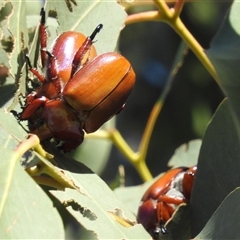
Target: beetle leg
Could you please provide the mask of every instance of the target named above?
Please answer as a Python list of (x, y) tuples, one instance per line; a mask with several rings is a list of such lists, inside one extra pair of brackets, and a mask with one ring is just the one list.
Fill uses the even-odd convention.
[(159, 203), (158, 201), (157, 208), (157, 218), (159, 223), (165, 224), (165, 222), (167, 222), (170, 218), (175, 209), (171, 206), (167, 204), (164, 202), (160, 201)]
[(160, 229), (162, 234), (167, 234), (168, 232), (164, 225), (166, 224), (164, 222), (160, 222), (159, 225)]
[(42, 74), (41, 75), (37, 69), (32, 67), (30, 60), (28, 55), (25, 55), (26, 61), (30, 71), (35, 75), (33, 76), (36, 76), (39, 81), (43, 83), (46, 81), (44, 76)]
[(95, 37), (97, 34), (97, 32), (98, 34), (103, 27), (103, 24), (99, 24), (95, 29), (92, 34), (88, 37), (91, 41), (93, 41)]
[(163, 202), (167, 204), (170, 204), (179, 205), (183, 203), (184, 203), (188, 202), (181, 196), (177, 197), (179, 196), (169, 195), (163, 195), (157, 200)]
[(47, 56), (46, 54), (47, 40), (47, 36), (45, 24), (46, 22), (46, 16), (44, 8), (42, 8), (40, 14), (41, 18), (40, 22), (39, 31), (40, 44), (41, 50), (40, 48), (41, 53), (41, 57), (42, 67), (44, 67), (46, 63)]
[(156, 227), (152, 232), (152, 234), (151, 234), (154, 240), (158, 240), (159, 238), (159, 234), (160, 232), (165, 235), (166, 234), (169, 232), (167, 230), (164, 226), (164, 222), (160, 222), (159, 224), (160, 225)]
[(157, 218), (159, 222), (159, 227), (162, 233), (166, 235), (167, 231), (164, 225), (171, 217), (175, 210), (175, 207), (169, 204), (178, 205), (187, 201), (181, 197), (179, 197), (168, 195), (163, 195), (158, 199), (157, 208)]
[(14, 110), (9, 111), (12, 113), (15, 118), (19, 121), (22, 120), (20, 118), (20, 114), (16, 111)]
[(154, 239), (157, 239), (159, 232), (161, 231), (162, 234), (167, 234), (167, 230), (164, 225), (171, 217), (175, 209), (171, 206), (165, 203), (165, 202), (160, 201), (157, 205), (157, 213), (158, 225), (155, 229), (153, 233)]
[(25, 105), (22, 101), (22, 97), (24, 99), (26, 99), (26, 96), (22, 94), (24, 93), (20, 93), (18, 97), (18, 101), (21, 107), (23, 107)]
[(65, 0), (67, 6), (70, 12), (73, 12), (72, 4), (70, 3), (72, 3), (76, 6), (77, 6), (77, 2), (74, 0)]
[[(47, 41), (47, 36), (45, 24), (46, 21), (45, 12), (44, 8), (42, 8), (40, 14), (41, 18), (40, 22), (39, 31), (40, 44), (41, 50), (40, 48), (41, 54), (41, 56), (42, 68), (43, 66), (44, 68), (47, 57), (46, 53)], [(45, 78), (42, 74), (41, 75), (37, 69), (32, 67), (30, 60), (28, 55), (25, 55), (27, 63), (29, 67), (29, 70), (37, 77), (40, 82), (44, 83), (45, 82)]]
[(46, 52), (49, 58), (48, 69), (47, 73), (48, 73), (47, 79), (52, 82), (53, 82), (54, 85), (58, 94), (60, 94), (61, 90), (61, 86), (58, 74), (57, 63), (56, 59), (54, 55), (47, 51)]
[(24, 108), (19, 118), (22, 120), (28, 120), (35, 112), (36, 111), (46, 103), (47, 99), (47, 98), (43, 96), (43, 97), (33, 99), (32, 101), (28, 102), (26, 106)]
[(102, 24), (99, 24), (95, 29), (92, 34), (88, 37), (86, 39), (82, 45), (78, 50), (74, 57), (72, 64), (72, 68), (71, 77), (74, 75), (81, 65), (81, 63), (85, 55), (92, 45), (94, 39), (97, 34), (98, 33), (99, 33), (103, 26)]

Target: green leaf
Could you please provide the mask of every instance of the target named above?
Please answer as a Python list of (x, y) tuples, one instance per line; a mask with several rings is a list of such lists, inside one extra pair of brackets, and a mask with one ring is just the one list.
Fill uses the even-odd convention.
[[(18, 145), (20, 141), (24, 140), (26, 135), (25, 131), (21, 128), (12, 114), (8, 113), (2, 109), (0, 109), (0, 150), (1, 154), (0, 167), (0, 229), (0, 235), (2, 239), (17, 239), (21, 238), (26, 239), (46, 238), (63, 239), (64, 235), (64, 231), (62, 221), (57, 211), (53, 206), (51, 201), (47, 196), (26, 173), (20, 165), (20, 160), (14, 151)], [(30, 154), (26, 154), (25, 159), (30, 158)]]
[[(191, 216), (192, 233), (194, 237), (201, 231), (214, 212), (219, 206), (226, 196), (237, 187), (240, 186), (240, 176), (239, 172), (240, 166), (240, 149), (239, 130), (236, 126), (232, 112), (231, 112), (228, 100), (224, 100), (217, 110), (207, 129), (203, 139), (198, 162), (198, 168), (195, 180), (190, 203), (192, 218)], [(225, 219), (225, 215), (223, 215), (221, 219)]]
[[(69, 173), (68, 175), (74, 180), (75, 185), (79, 187), (79, 191), (67, 189), (65, 192), (55, 191), (50, 192), (61, 202), (65, 204), (67, 210), (82, 226), (96, 235), (98, 239), (150, 239), (149, 235), (145, 231), (141, 225), (134, 225), (135, 221), (135, 217), (125, 206), (125, 204), (121, 203), (116, 196), (104, 182), (97, 175), (92, 173), (78, 174)], [(117, 221), (118, 217), (125, 223), (121, 225), (121, 221)], [(127, 227), (123, 225), (127, 223)], [(80, 240), (81, 236), (79, 236)]]
[(180, 147), (176, 149), (174, 154), (168, 163), (168, 166), (174, 168), (183, 166), (190, 167), (196, 165), (197, 163), (198, 158), (202, 140), (193, 140), (189, 142), (189, 143), (181, 145)]
[(221, 87), (226, 95), (229, 99), (231, 105), (236, 115), (239, 123), (240, 119), (240, 110), (239, 106), (240, 98), (239, 92), (240, 92), (240, 33), (240, 14), (239, 16), (240, 8), (240, 1), (234, 1), (224, 20), (222, 25), (218, 32), (212, 41), (210, 49), (206, 52), (208, 56), (212, 62), (216, 70), (219, 77)]
[(13, 82), (15, 80), (11, 77), (7, 77), (6, 80), (6, 81), (3, 86), (0, 86), (0, 97), (1, 95), (0, 102), (0, 107), (8, 107), (11, 102), (15, 92), (16, 88)]
[[(14, 83), (15, 83), (14, 79), (10, 74), (9, 76), (10, 62), (10, 53), (13, 47), (13, 39), (11, 34), (9, 30), (9, 22), (8, 18), (12, 13), (12, 6), (10, 2), (3, 1), (0, 12), (1, 17), (0, 30), (1, 39), (0, 50), (0, 63), (1, 73), (0, 90), (0, 94), (1, 96), (0, 101), (0, 105), (1, 107), (5, 105), (13, 96), (16, 89)], [(2, 76), (4, 75), (4, 71), (6, 71), (6, 76)]]
[(240, 237), (239, 231), (240, 225), (240, 204), (239, 206), (240, 198), (240, 188), (237, 188), (237, 189), (230, 193), (222, 203), (213, 215), (209, 220), (204, 228), (199, 235), (195, 238), (194, 237), (195, 240), (206, 239), (212, 240), (229, 239), (239, 239)]
[(59, 22), (59, 26), (58, 31), (59, 34), (66, 31), (75, 31), (83, 33), (85, 36), (89, 36), (98, 24), (102, 23), (104, 27), (96, 38), (97, 41), (93, 44), (96, 48), (99, 55), (105, 52), (112, 51), (116, 48), (117, 41), (121, 30), (124, 26), (124, 22), (126, 17), (126, 13), (122, 7), (115, 1), (107, 1), (93, 0), (87, 1), (78, 1), (77, 6), (73, 5), (71, 13), (66, 7), (66, 3), (63, 1), (48, 1), (47, 6), (47, 10), (55, 10), (57, 13), (57, 17)]
[[(28, 135), (26, 133), (18, 123), (16, 119), (12, 114), (1, 108), (0, 111), (0, 120), (1, 118), (0, 127), (0, 133), (1, 131), (0, 137), (1, 145), (2, 145), (10, 149), (15, 149), (16, 145), (20, 143), (18, 142), (25, 139), (24, 138)], [(12, 141), (12, 145), (11, 143)]]
[(22, 67), (25, 62), (25, 58), (22, 54), (22, 50), (27, 47), (28, 43), (28, 36), (26, 20), (26, 16), (25, 9), (26, 9), (24, 1), (14, 1), (12, 2), (11, 2), (13, 10), (13, 13), (10, 18), (9, 23), (9, 28), (15, 43), (13, 51), (11, 55), (11, 67), (12, 67), (11, 71), (18, 79), (20, 76), (20, 71)]
[[(16, 83), (20, 83), (20, 78), (25, 80), (26, 76), (26, 71), (22, 71), (25, 64), (25, 58), (24, 54), (28, 53), (27, 52), (28, 44), (28, 36), (26, 20), (26, 15), (25, 11), (26, 7), (24, 1), (12, 1), (11, 3), (13, 11), (13, 14), (10, 16), (9, 21), (9, 30), (14, 41), (14, 45), (13, 52), (12, 50), (10, 61), (12, 77), (13, 75), (15, 78)], [(17, 105), (19, 100), (19, 96), (22, 94), (25, 95), (26, 91), (26, 86), (25, 81), (21, 81), (21, 84), (19, 84), (19, 88), (17, 93), (16, 93), (12, 103), (8, 110), (10, 111), (10, 110), (14, 109)]]
[(20, 165), (19, 161), (13, 151), (0, 147), (1, 156), (0, 167), (1, 171), (0, 178), (0, 235), (2, 239), (45, 239), (49, 238), (56, 239), (64, 239), (64, 231), (62, 221), (56, 209), (53, 207), (52, 202), (42, 190), (42, 189), (37, 186), (35, 182), (31, 179)]
[(121, 201), (125, 203), (125, 205), (133, 214), (137, 215), (139, 205), (142, 197), (144, 193), (150, 186), (159, 176), (152, 180), (143, 184), (137, 186), (123, 187), (118, 188), (114, 189), (114, 191), (117, 196)]
[[(80, 191), (67, 189), (65, 192), (55, 191), (50, 191), (60, 202), (66, 206), (66, 209), (86, 230), (93, 232), (98, 239), (119, 239), (123, 238), (130, 239), (150, 239), (150, 238), (141, 225), (135, 225), (136, 218), (126, 206), (125, 202), (121, 203), (115, 194), (98, 175), (94, 174), (91, 170), (81, 163), (73, 160), (60, 152), (54, 147), (51, 152), (54, 154), (54, 160), (61, 169), (68, 170), (72, 172), (64, 171), (65, 175), (72, 180), (74, 184)], [(50, 151), (51, 146), (46, 144), (47, 151)], [(78, 238), (83, 239), (82, 234)], [(123, 225), (127, 223), (127, 226)]]
[(168, 239), (190, 239), (191, 237), (191, 215), (190, 206), (185, 204), (181, 204), (174, 213), (171, 219), (167, 222), (166, 227), (169, 232), (168, 237)]

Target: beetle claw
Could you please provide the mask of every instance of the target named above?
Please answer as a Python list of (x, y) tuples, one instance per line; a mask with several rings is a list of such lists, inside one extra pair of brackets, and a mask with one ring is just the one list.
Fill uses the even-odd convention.
[(91, 40), (92, 42), (93, 40), (97, 34), (97, 32), (98, 34), (103, 27), (103, 24), (99, 24), (95, 29), (91, 35), (89, 37)]
[(165, 225), (163, 221), (161, 221), (159, 225), (160, 227), (161, 233), (165, 235), (165, 234), (169, 233), (168, 232), (165, 226), (163, 225)]
[[(17, 111), (13, 110), (10, 111), (18, 121), (21, 121), (20, 117), (20, 113), (17, 113)], [(23, 108), (22, 106), (21, 108)]]
[(27, 55), (26, 53), (25, 58), (28, 66), (31, 70), (32, 67), (29, 57), (28, 53)]

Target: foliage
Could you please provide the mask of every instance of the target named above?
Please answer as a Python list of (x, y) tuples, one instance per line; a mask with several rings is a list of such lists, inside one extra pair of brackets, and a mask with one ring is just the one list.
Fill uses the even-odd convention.
[[(240, 182), (239, 167), (239, 128), (240, 124), (239, 97), (240, 29), (239, 20), (240, 2), (234, 1), (213, 41), (209, 50), (205, 51), (182, 22), (180, 15), (185, 4), (183, 0), (172, 1), (154, 0), (151, 6), (153, 10), (134, 13), (127, 15), (123, 7), (130, 13), (132, 8), (140, 6), (142, 1), (130, 2), (125, 0), (120, 2), (88, 1), (77, 2), (73, 1), (47, 1), (45, 7), (50, 16), (47, 20), (49, 40), (49, 47), (58, 34), (69, 30), (82, 32), (87, 35), (98, 25), (100, 18), (104, 28), (95, 44), (98, 54), (115, 50), (122, 26), (145, 21), (165, 22), (184, 40), (180, 45), (164, 88), (152, 109), (137, 151), (132, 150), (115, 126), (115, 119), (111, 120), (95, 133), (87, 135), (83, 144), (71, 154), (65, 155), (48, 142), (40, 144), (37, 137), (26, 132), (9, 111), (13, 110), (20, 111), (21, 102), (30, 89), (28, 78), (32, 76), (27, 72), (24, 54), (28, 54), (34, 65), (39, 68), (38, 27), (39, 18), (38, 14), (26, 16), (26, 3), (22, 1), (1, 1), (1, 38), (0, 52), (1, 68), (10, 72), (2, 77), (0, 89), (1, 98), (0, 121), (1, 161), (0, 190), (0, 236), (5, 239), (26, 238), (24, 239), (44, 238), (61, 239), (65, 238), (98, 239), (150, 239), (149, 235), (140, 224), (136, 224), (136, 215), (140, 199), (146, 189), (154, 180), (146, 162), (150, 140), (154, 132), (155, 125), (178, 71), (182, 66), (187, 47), (190, 48), (222, 90), (227, 98), (220, 104), (209, 124), (202, 140), (192, 141), (178, 148), (169, 162), (170, 167), (199, 165), (195, 180), (190, 204), (179, 208), (167, 224), (170, 234), (162, 238), (175, 239), (212, 239), (239, 239), (239, 188)], [(123, 173), (116, 177), (117, 189), (113, 192), (102, 179), (98, 176), (106, 166), (113, 144), (135, 168), (145, 184), (135, 187), (120, 188)], [(23, 121), (23, 127), (28, 128)]]

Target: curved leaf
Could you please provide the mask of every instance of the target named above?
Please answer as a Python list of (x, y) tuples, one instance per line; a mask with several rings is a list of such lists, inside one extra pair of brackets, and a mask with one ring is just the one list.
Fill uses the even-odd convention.
[(6, 3), (2, 3), (0, 16), (1, 14), (1, 19), (3, 19), (0, 24), (0, 33), (1, 37), (0, 52), (0, 71), (1, 75), (0, 86), (0, 93), (1, 97), (0, 102), (0, 106), (4, 106), (13, 96), (16, 89), (15, 85), (13, 84), (15, 83), (14, 79), (10, 74), (9, 76), (10, 62), (10, 56), (9, 52), (12, 50), (13, 46), (13, 42), (14, 40), (12, 35), (9, 30), (9, 17), (12, 13), (13, 11), (12, 6), (10, 2), (4, 2)]
[(62, 221), (56, 209), (53, 207), (52, 202), (42, 190), (42, 189), (37, 186), (35, 182), (31, 179), (20, 165), (19, 161), (13, 152), (0, 146), (1, 156), (0, 167), (1, 171), (0, 178), (0, 234), (2, 239), (17, 239), (20, 237), (23, 239), (38, 239), (40, 238), (44, 239), (48, 238), (59, 239), (64, 239), (64, 231)]
[[(64, 192), (58, 191), (50, 191), (59, 201), (65, 205), (67, 210), (82, 226), (96, 235), (98, 239), (150, 239), (149, 235), (145, 231), (141, 225), (135, 225), (135, 217), (125, 206), (125, 204), (121, 203), (116, 196), (101, 178), (95, 174), (90, 172), (88, 173), (77, 174), (68, 172), (67, 175), (73, 180), (75, 185), (79, 188), (80, 191), (68, 189)], [(62, 165), (66, 165), (63, 161)]]
[(1, 154), (0, 167), (0, 236), (4, 239), (18, 239), (21, 235), (21, 238), (29, 239), (50, 238), (63, 239), (64, 235), (64, 231), (62, 221), (56, 209), (53, 207), (52, 202), (47, 196), (26, 173), (20, 165), (20, 160), (13, 150), (16, 148), (20, 141), (24, 140), (26, 134), (11, 114), (6, 112), (2, 109), (0, 109), (0, 150)]
[[(190, 203), (192, 216), (191, 217), (192, 233), (194, 237), (199, 233), (226, 196), (237, 187), (240, 186), (240, 176), (239, 172), (240, 166), (240, 149), (239, 130), (236, 126), (232, 113), (229, 106), (229, 102), (225, 99), (217, 110), (205, 133), (200, 151), (198, 163), (198, 169), (196, 175)], [(225, 215), (221, 216), (224, 220)]]
[(13, 52), (11, 55), (11, 65), (12, 69), (11, 70), (12, 72), (17, 78), (20, 77), (20, 70), (25, 62), (25, 58), (22, 54), (22, 50), (28, 46), (28, 36), (26, 20), (26, 15), (25, 8), (26, 10), (25, 2), (23, 1), (14, 1), (11, 3), (13, 6), (13, 13), (10, 18), (9, 23), (9, 28), (15, 43), (14, 46)]
[(126, 13), (122, 7), (115, 1), (107, 1), (109, 2), (98, 0), (91, 0), (87, 1), (78, 1), (76, 6), (73, 4), (71, 13), (66, 7), (66, 3), (63, 1), (54, 2), (56, 1), (49, 1), (47, 5), (47, 10), (53, 10), (57, 12), (57, 17), (59, 22), (59, 26), (58, 31), (59, 34), (66, 31), (75, 31), (80, 32), (87, 36), (89, 36), (99, 23), (102, 23), (104, 27), (96, 38), (97, 40), (94, 44), (96, 47), (98, 54), (110, 51), (114, 51), (116, 47), (118, 36), (119, 38), (120, 31), (124, 26), (124, 22), (126, 17)]
[(217, 72), (220, 81), (220, 85), (226, 95), (229, 99), (231, 105), (234, 111), (237, 116), (238, 122), (240, 121), (240, 110), (239, 106), (240, 98), (240, 51), (240, 17), (239, 13), (240, 9), (240, 1), (234, 1), (231, 8), (228, 12), (225, 18), (221, 27), (216, 35), (212, 41), (210, 49), (206, 52), (208, 56), (212, 62)]
[(176, 149), (174, 154), (170, 160), (169, 159), (168, 166), (169, 166), (173, 168), (183, 166), (190, 167), (196, 165), (197, 163), (198, 158), (202, 140), (196, 139), (198, 140), (193, 140), (186, 144), (181, 145), (180, 147)]
[[(50, 151), (54, 153), (54, 160), (61, 169), (68, 169), (72, 172), (64, 171), (65, 175), (70, 178), (78, 190), (67, 189), (64, 191), (51, 191), (52, 195), (56, 197), (66, 208), (66, 209), (84, 228), (93, 233), (98, 239), (119, 239), (123, 238), (128, 239), (138, 239), (142, 237), (144, 239), (149, 239), (148, 235), (141, 225), (135, 225), (135, 217), (127, 208), (124, 203), (120, 202), (115, 194), (106, 184), (101, 178), (81, 163), (71, 159), (54, 148)], [(45, 147), (50, 150), (50, 145)], [(82, 239), (82, 234), (78, 238)]]
[(239, 239), (240, 235), (239, 233), (240, 223), (240, 208), (239, 204), (240, 198), (240, 188), (237, 188), (227, 196), (219, 207), (214, 213), (212, 217), (209, 220), (204, 228), (199, 235), (195, 238), (194, 237), (195, 240), (206, 239), (212, 240), (229, 239)]
[[(0, 132), (1, 130), (0, 139), (2, 140), (1, 145), (2, 145), (9, 148), (10, 149), (14, 149), (19, 142), (20, 141), (24, 139), (27, 134), (26, 133), (19, 125), (16, 119), (12, 114), (1, 108), (0, 111), (0, 120), (1, 118), (0, 125)], [(8, 147), (9, 140), (6, 139), (12, 138), (15, 141), (14, 146), (14, 148)]]

